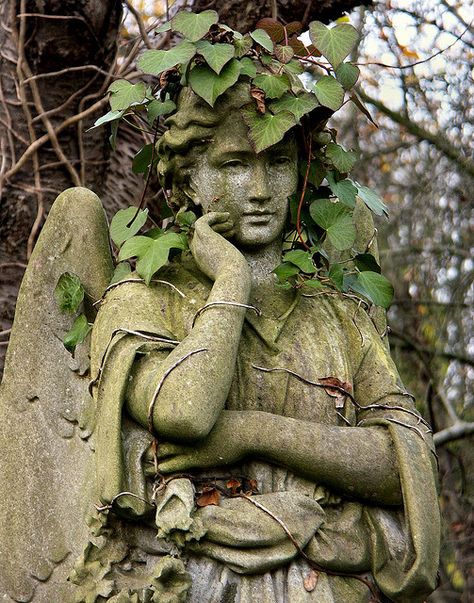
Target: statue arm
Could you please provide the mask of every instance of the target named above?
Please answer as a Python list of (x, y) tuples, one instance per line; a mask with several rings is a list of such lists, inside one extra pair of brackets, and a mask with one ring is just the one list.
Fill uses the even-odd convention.
[(202, 468), (234, 463), (245, 457), (260, 458), (280, 466), (285, 466), (296, 473), (348, 496), (386, 505), (401, 505), (402, 498), (396, 458), (388, 432), (382, 427), (353, 428), (324, 425), (260, 411), (230, 411), (224, 410), (207, 438), (191, 447), (172, 444), (161, 444), (159, 453), (163, 461), (159, 466), (160, 471), (167, 472), (181, 471), (195, 467)]
[(249, 268), (242, 255), (212, 228), (218, 228), (221, 214), (209, 214), (197, 221), (192, 251), (195, 258), (199, 260), (201, 269), (215, 282), (206, 303), (221, 302), (228, 303), (208, 307), (197, 318), (189, 335), (166, 357), (150, 355), (135, 367), (127, 396), (127, 411), (141, 425), (148, 429), (148, 416), (152, 405), (153, 430), (164, 438), (184, 442), (202, 439), (210, 432), (223, 408), (229, 392), (235, 369), (236, 358), (246, 309), (240, 304), (248, 304), (251, 282)]

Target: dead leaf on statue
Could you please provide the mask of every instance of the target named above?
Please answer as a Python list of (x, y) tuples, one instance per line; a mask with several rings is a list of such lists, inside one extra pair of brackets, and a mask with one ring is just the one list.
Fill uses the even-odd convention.
[(220, 492), (216, 488), (210, 487), (206, 487), (201, 494), (196, 501), (196, 505), (200, 507), (206, 507), (204, 506), (214, 505), (218, 506), (220, 502), (221, 496)]
[(304, 587), (307, 592), (312, 592), (315, 588), (317, 584), (319, 576), (319, 573), (315, 571), (315, 570), (311, 568), (307, 573), (304, 579), (303, 583)]
[(259, 88), (255, 87), (252, 87), (250, 91), (250, 96), (256, 100), (257, 107), (257, 111), (261, 114), (265, 114), (266, 110), (265, 99), (265, 95), (264, 91)]
[(232, 478), (226, 482), (226, 487), (231, 490), (231, 495), (236, 495), (241, 487), (242, 486), (241, 481), (235, 478)]
[(351, 383), (347, 382), (343, 382), (335, 377), (327, 377), (319, 379), (319, 381), (321, 384), (325, 385), (324, 389), (328, 395), (336, 399), (335, 402), (336, 409), (340, 409), (344, 407), (346, 395), (344, 391), (350, 394), (352, 393), (352, 387)]

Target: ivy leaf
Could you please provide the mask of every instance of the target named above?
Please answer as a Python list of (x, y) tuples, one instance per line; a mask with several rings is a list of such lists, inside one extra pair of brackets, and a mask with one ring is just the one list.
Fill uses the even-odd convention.
[(290, 87), (290, 83), (288, 77), (285, 75), (279, 75), (260, 74), (253, 79), (253, 84), (264, 91), (266, 97), (272, 99), (281, 97)]
[(311, 41), (324, 57), (326, 57), (335, 70), (351, 52), (359, 40), (359, 35), (356, 29), (351, 25), (347, 23), (338, 24), (332, 28), (328, 28), (324, 23), (317, 21), (310, 23), (309, 30)]
[(275, 47), (275, 56), (281, 63), (286, 64), (290, 62), (293, 57), (295, 53), (294, 49), (288, 45), (281, 45), (277, 44)]
[(54, 294), (59, 308), (61, 312), (73, 314), (77, 311), (84, 298), (85, 290), (78, 276), (68, 272), (64, 272), (59, 278), (54, 290)]
[(285, 72), (289, 75), (293, 75), (296, 76), (300, 75), (304, 72), (304, 68), (300, 62), (299, 60), (291, 60), (290, 62), (286, 64), (283, 68)]
[(350, 284), (350, 288), (354, 291), (364, 296), (376, 305), (380, 306), (387, 309), (392, 302), (394, 291), (392, 284), (382, 275), (371, 271), (365, 271), (359, 273), (354, 281)]
[(316, 279), (309, 279), (304, 282), (304, 286), (308, 286), (314, 289), (325, 289), (326, 287), (322, 284), (320, 280)]
[(249, 139), (257, 154), (282, 140), (286, 132), (296, 125), (296, 121), (293, 115), (288, 111), (282, 111), (274, 115), (267, 112), (262, 116), (253, 108), (243, 108), (241, 111), (245, 121), (249, 128)]
[(331, 266), (328, 273), (329, 277), (337, 288), (337, 289), (342, 290), (343, 286), (343, 278), (344, 274), (342, 266), (337, 263)]
[(315, 94), (320, 104), (333, 110), (336, 111), (342, 106), (344, 99), (344, 90), (340, 83), (336, 79), (331, 76), (322, 76), (316, 83), (313, 88)]
[(378, 128), (377, 124), (374, 120), (372, 116), (367, 108), (362, 101), (357, 95), (355, 92), (351, 92), (350, 99), (359, 109), (376, 128)]
[(222, 70), (218, 76), (210, 67), (203, 65), (195, 66), (191, 71), (189, 75), (189, 82), (192, 88), (197, 95), (204, 99), (212, 108), (217, 98), (238, 81), (240, 73), (240, 65), (238, 60), (232, 59)]
[(184, 40), (169, 50), (146, 50), (137, 62), (138, 66), (145, 74), (158, 75), (165, 71), (174, 67), (179, 64), (184, 64), (191, 60), (196, 53), (196, 49), (195, 45), (188, 41)]
[(110, 285), (114, 284), (128, 277), (132, 272), (130, 264), (127, 262), (119, 262), (115, 268), (115, 269), (110, 282)]
[(73, 354), (75, 350), (75, 347), (83, 342), (90, 331), (92, 327), (87, 321), (87, 317), (83, 314), (80, 314), (75, 320), (70, 330), (66, 334), (63, 339), (63, 343), (66, 349)]
[(354, 208), (357, 194), (357, 189), (354, 185), (351, 180), (347, 179), (337, 181), (333, 172), (329, 172), (326, 176), (331, 191), (343, 204), (351, 208)]
[(131, 84), (128, 80), (120, 79), (115, 81), (107, 88), (111, 95), (109, 100), (112, 111), (120, 111), (128, 109), (132, 105), (142, 103), (146, 97), (146, 88), (145, 83), (141, 82), (136, 84)]
[(145, 173), (149, 167), (152, 159), (153, 153), (153, 143), (149, 143), (140, 149), (134, 157), (132, 161), (132, 171), (136, 174)]
[(279, 99), (270, 104), (270, 108), (275, 114), (285, 110), (293, 114), (297, 121), (299, 122), (302, 117), (316, 108), (319, 104), (314, 94), (308, 93), (304, 93), (297, 96), (287, 93)]
[(299, 273), (300, 269), (293, 263), (283, 262), (273, 270), (277, 277), (280, 283), (284, 283), (291, 277)]
[(341, 146), (335, 143), (329, 142), (326, 148), (326, 156), (340, 173), (347, 173), (352, 169), (357, 160), (357, 154), (353, 151), (347, 151)]
[(312, 261), (312, 256), (311, 252), (300, 250), (292, 250), (284, 254), (283, 258), (284, 262), (289, 262), (293, 264), (299, 268), (302, 272), (309, 273), (314, 273), (316, 269)]
[(343, 63), (336, 69), (335, 74), (337, 79), (341, 84), (345, 90), (351, 89), (356, 83), (360, 75), (360, 71), (358, 67), (350, 63)]
[(354, 260), (355, 264), (359, 271), (363, 272), (364, 271), (370, 271), (375, 272), (381, 274), (381, 269), (375, 258), (372, 254), (368, 253), (362, 253), (364, 254), (359, 254), (355, 256)]
[(267, 32), (262, 29), (257, 29), (249, 34), (255, 42), (270, 53), (272, 53), (274, 48), (273, 42)]
[(268, 34), (272, 41), (276, 43), (282, 41), (285, 35), (285, 31), (284, 26), (275, 19), (266, 17), (261, 19), (256, 23), (256, 27), (264, 31)]
[(255, 63), (248, 57), (245, 57), (240, 60), (240, 64), (241, 70), (240, 74), (243, 75), (253, 78), (255, 77), (257, 72)]
[(310, 214), (314, 221), (326, 231), (329, 240), (337, 250), (342, 251), (350, 248), (354, 243), (356, 236), (356, 231), (352, 219), (352, 215), (345, 206), (340, 203), (334, 203), (327, 199), (317, 199), (310, 206)]
[(166, 115), (173, 112), (176, 108), (176, 104), (172, 100), (168, 99), (164, 101), (160, 101), (155, 99), (149, 103), (147, 107), (147, 112), (148, 122), (151, 126), (155, 120), (162, 115)]
[(234, 38), (233, 43), (235, 50), (235, 54), (238, 58), (242, 57), (248, 53), (253, 46), (253, 42), (251, 37), (249, 34), (245, 34), (241, 39)]
[(164, 23), (156, 29), (155, 30), (155, 34), (164, 33), (171, 30), (171, 23), (168, 21)]
[[(148, 217), (148, 209), (137, 211), (137, 207), (131, 206), (132, 207), (120, 210), (116, 213), (112, 219), (110, 226), (110, 235), (114, 243), (119, 247), (128, 239), (135, 235), (145, 223)], [(136, 216), (132, 223), (129, 224), (134, 217)]]
[(374, 191), (367, 187), (359, 185), (359, 183), (355, 182), (358, 190), (358, 195), (371, 211), (381, 217), (384, 213), (388, 218), (388, 208), (378, 194)]
[(134, 256), (138, 258), (136, 266), (136, 271), (144, 280), (148, 286), (154, 274), (168, 261), (169, 253), (171, 248), (183, 249), (187, 249), (187, 241), (185, 235), (172, 232), (167, 232), (156, 238), (152, 238), (144, 236), (133, 237), (126, 242), (121, 249), (119, 255), (120, 261)]
[(125, 111), (114, 110), (116, 111), (110, 111), (97, 119), (92, 127), (86, 131), (89, 131), (95, 128), (103, 125), (106, 123), (112, 122), (121, 118)]
[(171, 20), (171, 26), (173, 30), (179, 33), (192, 42), (196, 42), (202, 38), (208, 33), (211, 26), (218, 23), (219, 17), (217, 12), (213, 10), (207, 10), (200, 13), (196, 13), (185, 11), (178, 12)]
[(230, 44), (212, 44), (205, 40), (201, 40), (196, 45), (197, 51), (206, 61), (209, 66), (218, 74), (220, 73), (225, 64), (229, 62), (235, 55), (235, 48)]

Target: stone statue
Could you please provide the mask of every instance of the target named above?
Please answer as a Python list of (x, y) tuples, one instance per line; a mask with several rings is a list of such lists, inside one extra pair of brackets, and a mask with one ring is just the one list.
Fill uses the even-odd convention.
[[(279, 264), (289, 196), (296, 190), (298, 144), (292, 132), (280, 143), (257, 155), (251, 148), (239, 108), (250, 100), (246, 86), (238, 85), (211, 109), (186, 88), (159, 144), (159, 170), (176, 203), (199, 212), (189, 252), (162, 269), (149, 287), (134, 275), (108, 288), (112, 267), (105, 220), (98, 197), (84, 189), (70, 189), (58, 197), (35, 250), (22, 285), (1, 394), (2, 501), (0, 575), (2, 601), (75, 602), (358, 603), (371, 601), (420, 602), (435, 588), (439, 543), (439, 517), (436, 488), (436, 462), (430, 433), (400, 381), (388, 351), (370, 316), (353, 301), (338, 295), (276, 287), (272, 270)], [(90, 341), (71, 358), (60, 342), (69, 320), (58, 313), (51, 295), (59, 275), (66, 270), (77, 273), (86, 287), (85, 310), (92, 321), (98, 308)], [(357, 244), (363, 247), (371, 236), (359, 211)], [(90, 349), (91, 367), (87, 377), (87, 356)]]

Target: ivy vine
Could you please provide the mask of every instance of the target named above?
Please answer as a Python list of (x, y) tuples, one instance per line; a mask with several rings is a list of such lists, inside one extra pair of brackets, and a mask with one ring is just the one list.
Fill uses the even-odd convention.
[[(175, 111), (177, 97), (183, 86), (188, 86), (212, 108), (220, 96), (240, 80), (249, 83), (252, 102), (241, 109), (252, 147), (258, 153), (281, 141), (289, 130), (298, 125), (302, 126), (305, 154), (300, 160), (301, 188), (290, 200), (290, 214), (282, 262), (274, 271), (281, 287), (310, 287), (317, 290), (331, 290), (363, 298), (366, 302), (387, 308), (393, 298), (393, 287), (383, 275), (375, 258), (368, 250), (353, 250), (356, 236), (353, 214), (358, 197), (376, 216), (388, 215), (387, 207), (375, 192), (350, 178), (350, 173), (357, 160), (357, 154), (337, 143), (335, 129), (321, 129), (321, 114), (329, 117), (347, 103), (352, 103), (370, 119), (370, 115), (354, 89), (359, 77), (359, 68), (347, 59), (358, 43), (359, 33), (344, 17), (331, 27), (317, 21), (309, 24), (309, 47), (301, 41), (302, 25), (298, 21), (285, 25), (272, 18), (261, 19), (253, 32), (242, 34), (220, 23), (217, 11), (206, 10), (198, 14), (182, 10), (155, 31), (156, 35), (171, 32), (182, 39), (170, 50), (146, 50), (138, 60), (138, 66), (152, 85), (120, 79), (110, 84), (110, 110), (96, 121), (93, 127), (108, 125), (110, 129), (110, 143), (114, 149), (120, 123), (132, 119), (153, 137), (153, 142), (143, 146), (134, 157), (132, 171), (143, 174), (146, 182), (140, 205), (121, 210), (112, 219), (110, 230), (112, 240), (116, 246), (118, 262), (112, 282), (117, 282), (130, 275), (132, 258), (137, 273), (148, 285), (156, 273), (168, 262), (171, 250), (181, 251), (188, 248), (187, 237), (196, 217), (192, 212), (173, 213), (165, 207), (166, 228), (156, 225), (147, 230), (148, 210), (142, 207), (151, 173), (157, 168), (156, 140), (164, 130), (163, 120)], [(348, 260), (334, 261), (328, 248), (344, 253)], [(319, 110), (319, 128), (312, 118)]]

